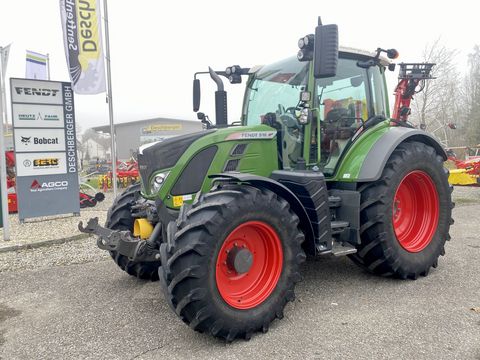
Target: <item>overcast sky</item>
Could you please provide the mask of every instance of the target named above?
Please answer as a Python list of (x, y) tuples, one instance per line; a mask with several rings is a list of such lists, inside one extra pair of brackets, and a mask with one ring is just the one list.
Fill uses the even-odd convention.
[[(458, 61), (459, 67), (466, 66), (466, 57), (476, 43), (480, 43), (479, 1), (438, 2), (429, 0), (418, 1), (275, 1), (173, 1), (143, 0), (131, 1), (109, 0), (109, 11), (114, 111), (116, 123), (162, 116), (190, 120), (196, 119), (192, 109), (192, 81), (194, 72), (207, 70), (209, 65), (218, 70), (224, 70), (226, 66), (237, 64), (245, 67), (272, 62), (296, 54), (298, 38), (314, 31), (318, 15), (322, 15), (323, 23), (338, 23), (341, 45), (371, 50), (394, 47), (400, 52), (399, 61), (419, 61), (425, 44), (440, 37), (445, 45), (459, 50)], [(52, 80), (69, 81), (64, 51), (58, 0), (0, 0), (0, 46), (12, 45), (6, 77), (25, 77), (25, 49), (50, 54)], [(75, 95), (77, 122), (83, 129), (109, 123), (105, 94), (95, 95)], [(227, 86), (229, 101), (229, 121), (239, 120), (244, 84)], [(213, 94), (215, 87), (212, 81), (205, 77), (202, 81), (202, 110), (214, 117)], [(397, 74), (388, 72), (389, 83), (394, 85)]]

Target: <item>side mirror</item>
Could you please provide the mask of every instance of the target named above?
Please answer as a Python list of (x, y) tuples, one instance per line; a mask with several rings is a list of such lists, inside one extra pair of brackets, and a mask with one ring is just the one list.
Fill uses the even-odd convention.
[(197, 115), (197, 119), (203, 121), (205, 118), (205, 114), (202, 112), (198, 112)]
[(390, 59), (395, 59), (399, 57), (399, 52), (395, 49), (391, 48), (393, 49), (388, 49), (387, 52), (387, 57)]
[(200, 84), (200, 80), (198, 79), (194, 79), (193, 82), (193, 111), (196, 112), (199, 110), (200, 106), (201, 95)]
[(336, 75), (338, 59), (338, 27), (336, 24), (324, 25), (321, 24), (321, 20), (319, 18), (319, 24), (315, 30), (314, 53), (314, 78), (321, 78), (332, 77)]

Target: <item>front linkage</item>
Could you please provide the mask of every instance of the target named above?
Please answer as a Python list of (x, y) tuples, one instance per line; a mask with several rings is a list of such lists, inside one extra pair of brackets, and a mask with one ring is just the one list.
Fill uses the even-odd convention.
[(158, 237), (162, 230), (161, 223), (157, 223), (148, 240), (142, 240), (136, 237), (133, 237), (130, 231), (123, 231), (113, 230), (103, 227), (98, 224), (98, 217), (89, 219), (85, 228), (82, 221), (79, 222), (78, 227), (79, 231), (84, 233), (98, 236), (97, 242), (97, 246), (103, 250), (116, 252), (129, 258), (129, 260), (137, 262), (149, 262), (158, 261), (160, 258), (160, 254), (158, 249), (154, 240)]

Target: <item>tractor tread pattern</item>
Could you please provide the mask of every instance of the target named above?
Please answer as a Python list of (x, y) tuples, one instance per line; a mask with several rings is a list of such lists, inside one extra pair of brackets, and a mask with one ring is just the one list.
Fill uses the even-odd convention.
[[(273, 319), (283, 317), (283, 309), (287, 302), (295, 300), (294, 285), (301, 280), (299, 266), (306, 258), (301, 246), (304, 240), (304, 235), (298, 227), (300, 219), (290, 209), (288, 202), (267, 189), (261, 189), (247, 185), (223, 185), (223, 186), (201, 196), (199, 200), (182, 208), (176, 221), (169, 224), (168, 242), (161, 245), (162, 264), (158, 271), (165, 296), (170, 306), (183, 321), (196, 331), (209, 333), (230, 342), (238, 338), (249, 340), (254, 332), (259, 331), (266, 332)], [(284, 217), (290, 224), (290, 238), (283, 240), (292, 251), (291, 270), (288, 274), (281, 297), (273, 303), (274, 307), (261, 318), (244, 323), (238, 322), (232, 326), (231, 319), (220, 316), (207, 290), (208, 275), (204, 269), (210, 255), (208, 251), (215, 242), (214, 235), (218, 229), (219, 224), (225, 224), (228, 219), (242, 211), (242, 205), (265, 203), (282, 211)]]
[(416, 267), (406, 266), (401, 260), (397, 252), (388, 240), (386, 226), (388, 214), (391, 210), (387, 209), (385, 195), (399, 167), (414, 156), (431, 158), (439, 166), (443, 166), (443, 158), (437, 154), (432, 147), (417, 141), (401, 143), (393, 152), (384, 169), (382, 176), (378, 181), (362, 184), (357, 188), (361, 195), (361, 209), (360, 216), (362, 220), (360, 231), (362, 242), (357, 248), (358, 252), (349, 256), (352, 261), (370, 273), (382, 276), (392, 276), (402, 279), (416, 279), (420, 276), (428, 276), (431, 267), (438, 267), (438, 256), (445, 254), (444, 245), (445, 241), (451, 239), (448, 231), (449, 225), (454, 224), (450, 214), (455, 204), (451, 201), (451, 188), (448, 184), (448, 170), (444, 170), (442, 174), (442, 184), (445, 188), (450, 207), (447, 212), (448, 216), (446, 230), (442, 232), (439, 246), (430, 261)]

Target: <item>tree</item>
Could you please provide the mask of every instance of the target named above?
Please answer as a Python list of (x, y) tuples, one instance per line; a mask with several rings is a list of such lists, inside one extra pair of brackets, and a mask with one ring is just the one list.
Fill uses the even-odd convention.
[(108, 135), (103, 135), (97, 134), (98, 136), (96, 140), (95, 141), (102, 147), (105, 152), (106, 153), (107, 153), (111, 146), (111, 137)]
[(416, 95), (412, 104), (412, 112), (411, 121), (416, 124), (437, 136), (445, 146), (449, 146), (449, 140), (454, 130), (450, 130), (451, 124), (455, 124), (460, 116), (458, 111), (462, 108), (459, 104), (459, 74), (455, 65), (455, 58), (457, 55), (457, 50), (449, 49), (445, 46), (438, 39), (431, 44), (427, 44), (423, 53), (423, 61), (436, 64), (433, 68), (431, 74), (435, 79), (426, 81), (424, 85), (423, 91)]
[(480, 144), (480, 45), (475, 45), (472, 53), (469, 54), (468, 61), (469, 68), (465, 79), (464, 90), (465, 94), (466, 110), (467, 115), (466, 118), (466, 138), (468, 145), (473, 146)]

